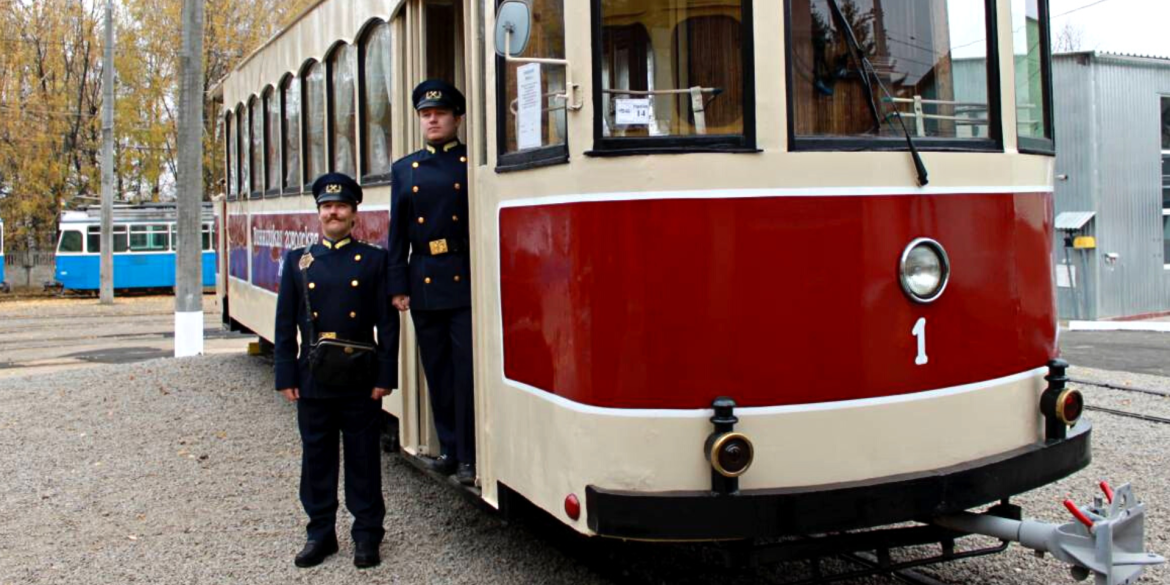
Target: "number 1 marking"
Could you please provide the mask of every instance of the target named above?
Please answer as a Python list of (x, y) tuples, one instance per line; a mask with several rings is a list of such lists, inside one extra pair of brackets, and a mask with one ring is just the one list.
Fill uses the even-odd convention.
[(926, 318), (923, 317), (918, 320), (912, 330), (912, 335), (917, 338), (917, 355), (915, 359), (915, 364), (919, 366), (924, 365), (928, 363), (928, 358), (926, 352)]

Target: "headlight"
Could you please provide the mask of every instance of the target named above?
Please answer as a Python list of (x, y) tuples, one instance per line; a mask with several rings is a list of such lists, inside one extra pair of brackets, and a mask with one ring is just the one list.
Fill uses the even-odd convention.
[(949, 260), (941, 244), (929, 238), (918, 238), (910, 243), (903, 252), (900, 261), (900, 279), (904, 291), (914, 301), (924, 303), (932, 302), (941, 295), (948, 283), (950, 271)]
[(720, 434), (712, 434), (707, 441), (707, 453), (709, 461), (714, 470), (725, 477), (737, 477), (745, 473), (750, 466), (754, 457), (754, 447), (745, 434), (735, 432)]

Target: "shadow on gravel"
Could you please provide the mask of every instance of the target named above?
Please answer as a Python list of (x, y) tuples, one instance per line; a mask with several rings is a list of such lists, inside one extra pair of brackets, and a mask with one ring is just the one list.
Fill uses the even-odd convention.
[(79, 352), (62, 356), (94, 363), (105, 364), (122, 364), (138, 362), (152, 359), (169, 357), (173, 355), (173, 350), (146, 347), (121, 347)]

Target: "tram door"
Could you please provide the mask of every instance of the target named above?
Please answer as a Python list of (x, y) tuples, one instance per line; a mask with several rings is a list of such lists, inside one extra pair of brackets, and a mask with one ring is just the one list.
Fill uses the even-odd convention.
[[(403, 73), (400, 100), (405, 107), (400, 108), (403, 140), (398, 142), (402, 149), (396, 148), (395, 157), (403, 156), (423, 147), (424, 143), (411, 103), (411, 93), (414, 86), (426, 79), (437, 78), (451, 82), (466, 93), (464, 75), (463, 7), (460, 0), (410, 0), (400, 30), (396, 66)], [(416, 455), (439, 455), (439, 442), (435, 430), (421, 357), (411, 319), (406, 313), (403, 317), (402, 363), (404, 367), (401, 378), (401, 434), (405, 450)], [(459, 138), (464, 139), (467, 134), (465, 125)]]

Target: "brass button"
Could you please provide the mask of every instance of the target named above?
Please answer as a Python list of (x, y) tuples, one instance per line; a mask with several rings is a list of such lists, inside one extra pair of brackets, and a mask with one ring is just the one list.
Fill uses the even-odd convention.
[(317, 312), (313, 312), (312, 315), (315, 320), (318, 316), (318, 314)]
[(362, 255), (360, 254), (356, 254), (354, 258), (355, 261), (360, 262), (362, 258)]
[(419, 191), (419, 187), (418, 186), (414, 186), (413, 188), (413, 192), (416, 193), (420, 192)]
[(417, 221), (420, 224), (424, 224), (425, 222), (425, 218), (420, 216)]
[(412, 163), (412, 168), (416, 168), (416, 170), (419, 166), (419, 164), (417, 161)]
[(354, 280), (351, 282), (351, 286), (355, 288), (359, 286), (359, 282), (358, 280)]
[(308, 288), (311, 289), (315, 289), (316, 286), (315, 283), (311, 282), (308, 284)]
[(459, 183), (455, 183), (454, 186), (455, 190), (460, 190), (461, 188), (461, 184)]
[(455, 275), (454, 277), (454, 281), (456, 282), (460, 282), (460, 280), (461, 280), (459, 275)]
[(461, 156), (460, 158), (460, 162), (465, 163), (467, 162), (467, 157), (465, 156)]
[(454, 222), (458, 222), (459, 220), (458, 216), (453, 214), (452, 219)]
[(425, 285), (426, 284), (430, 284), (431, 283), (431, 279), (430, 277), (426, 277), (424, 280)]
[(349, 314), (351, 318), (356, 318), (356, 312), (350, 312), (350, 314)]

